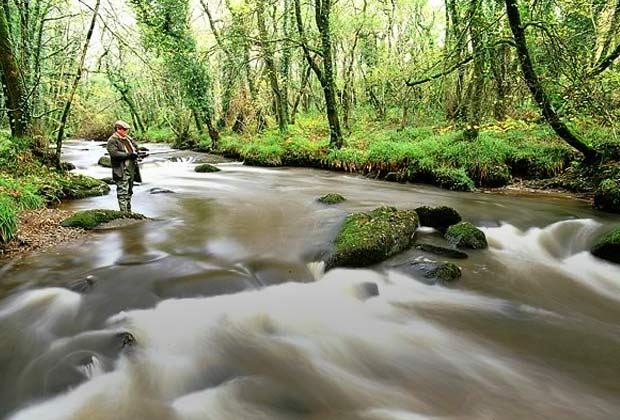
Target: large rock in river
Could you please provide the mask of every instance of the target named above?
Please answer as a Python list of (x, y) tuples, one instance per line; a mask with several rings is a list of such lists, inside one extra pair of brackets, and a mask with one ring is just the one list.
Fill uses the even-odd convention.
[(380, 207), (368, 213), (355, 213), (347, 216), (335, 240), (335, 251), (326, 263), (326, 268), (341, 267), (361, 267), (371, 265), (382, 261), (410, 247), (413, 237), (418, 225), (418, 217), (414, 210), (401, 210), (391, 207)]
[(452, 208), (446, 206), (434, 207), (423, 206), (415, 209), (419, 217), (420, 225), (425, 226), (432, 227), (443, 232), (445, 232), (449, 226), (459, 223), (462, 219), (459, 213)]
[(101, 180), (79, 174), (69, 174), (61, 181), (62, 185), (62, 190), (65, 198), (76, 199), (84, 198), (94, 196), (99, 196), (108, 194), (110, 192), (110, 188), (106, 183)]
[(488, 246), (485, 234), (479, 229), (469, 222), (460, 222), (460, 223), (450, 226), (447, 230), (444, 236), (451, 245), (462, 248), (481, 249), (487, 248)]
[(62, 221), (60, 226), (67, 227), (82, 228), (87, 230), (92, 229), (101, 224), (109, 222), (118, 219), (136, 219), (141, 220), (147, 218), (143, 215), (138, 213), (124, 212), (114, 210), (100, 209), (92, 209), (94, 210), (78, 211), (72, 216)]
[(602, 259), (617, 263), (620, 263), (620, 227), (611, 230), (611, 231), (599, 238), (592, 248), (590, 253)]

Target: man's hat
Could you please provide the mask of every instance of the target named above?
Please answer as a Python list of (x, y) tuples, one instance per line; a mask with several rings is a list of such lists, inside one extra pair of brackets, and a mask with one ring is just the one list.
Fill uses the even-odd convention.
[(115, 128), (119, 128), (128, 129), (130, 128), (130, 125), (126, 122), (122, 120), (117, 120), (114, 125)]

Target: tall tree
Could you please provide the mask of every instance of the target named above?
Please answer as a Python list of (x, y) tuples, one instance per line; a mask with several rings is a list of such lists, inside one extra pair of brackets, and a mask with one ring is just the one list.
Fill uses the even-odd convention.
[(23, 72), (16, 57), (16, 52), (12, 40), (9, 22), (6, 9), (0, 12), (0, 66), (7, 110), (11, 132), (14, 137), (21, 137), (29, 134), (30, 122), (30, 110), (27, 91), (22, 77)]
[(280, 133), (286, 133), (288, 129), (288, 108), (287, 103), (288, 99), (280, 85), (278, 78), (279, 72), (276, 66), (273, 48), (273, 41), (268, 34), (264, 16), (264, 12), (266, 7), (265, 0), (258, 0), (256, 9), (257, 21), (259, 33), (259, 42), (261, 47), (262, 55), (264, 61), (274, 100)]
[(62, 113), (58, 130), (56, 142), (56, 153), (55, 158), (57, 166), (60, 166), (60, 158), (67, 119), (68, 119), (72, 103), (77, 89), (84, 70), (84, 64), (95, 25), (99, 12), (100, 0), (96, 0), (91, 21), (86, 36), (76, 72), (71, 88)]
[(146, 44), (154, 48), (162, 58), (169, 78), (179, 82), (185, 104), (207, 125), (213, 149), (218, 147), (219, 134), (213, 123), (214, 112), (211, 94), (211, 76), (207, 67), (199, 58), (194, 38), (189, 27), (189, 4), (187, 0), (180, 1), (172, 0), (129, 0), (137, 13), (137, 17), (142, 27)]
[(597, 155), (596, 151), (573, 133), (562, 121), (551, 104), (535, 71), (529, 52), (523, 24), (518, 7), (517, 0), (505, 0), (507, 15), (511, 30), (513, 34), (524, 79), (531, 93), (541, 110), (544, 117), (557, 134), (561, 138), (574, 148), (582, 153), (588, 162), (592, 162), (596, 159)]
[[(330, 146), (334, 148), (340, 148), (343, 144), (343, 138), (340, 126), (336, 98), (335, 74), (333, 62), (333, 57), (331, 33), (330, 28), (330, 15), (332, 4), (332, 0), (314, 0), (314, 10), (316, 26), (319, 32), (321, 46), (316, 55), (312, 55), (306, 36), (301, 9), (300, 0), (295, 0), (295, 11), (297, 26), (305, 58), (317, 77), (321, 85), (324, 95), (326, 112), (330, 130)], [(321, 64), (317, 63), (317, 54), (321, 59)]]

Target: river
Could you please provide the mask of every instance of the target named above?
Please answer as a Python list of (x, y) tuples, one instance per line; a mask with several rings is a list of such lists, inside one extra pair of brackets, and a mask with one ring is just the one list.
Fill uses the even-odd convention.
[[(620, 223), (620, 216), (594, 211), (584, 201), (549, 195), (451, 192), (425, 185), (390, 183), (348, 174), (301, 168), (257, 168), (210, 157), (222, 171), (205, 174), (192, 171), (201, 154), (173, 151), (161, 145), (149, 145), (152, 155), (141, 164), (144, 183), (136, 187), (132, 209), (153, 219), (119, 228), (97, 230), (82, 240), (59, 246), (0, 268), (0, 282), (18, 286), (0, 301), (0, 417), (14, 420), (37, 419), (274, 420), (303, 419), (339, 420), (498, 419), (620, 419), (620, 267), (592, 257), (587, 250), (597, 236)], [(408, 207), (450, 205), (487, 234), (489, 250), (471, 251), (467, 260), (452, 260), (462, 268), (461, 280), (440, 285), (400, 268), (410, 262), (438, 258), (413, 249), (369, 269), (336, 269), (323, 273), (320, 259), (346, 213), (370, 210), (381, 205)], [(104, 151), (100, 142), (70, 141), (64, 146), (64, 158), (76, 164), (76, 171), (101, 178), (111, 173), (95, 164)], [(110, 195), (62, 203), (65, 209), (117, 208), (114, 188)], [(321, 205), (315, 199), (329, 192), (341, 193), (348, 200), (336, 206)], [(417, 240), (440, 244), (442, 236), (430, 229), (419, 229)]]

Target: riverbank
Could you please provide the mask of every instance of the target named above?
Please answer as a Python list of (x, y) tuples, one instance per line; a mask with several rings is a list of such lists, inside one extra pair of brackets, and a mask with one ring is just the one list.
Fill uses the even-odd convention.
[(43, 208), (35, 210), (26, 210), (20, 213), (18, 217), (17, 226), (13, 237), (9, 242), (5, 244), (0, 255), (0, 265), (26, 256), (32, 252), (41, 251), (51, 248), (62, 243), (71, 241), (82, 238), (86, 235), (86, 231), (82, 229), (63, 227), (59, 225), (61, 221), (73, 215), (74, 211), (51, 208)]

